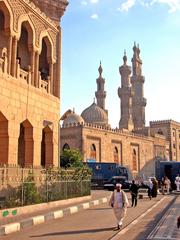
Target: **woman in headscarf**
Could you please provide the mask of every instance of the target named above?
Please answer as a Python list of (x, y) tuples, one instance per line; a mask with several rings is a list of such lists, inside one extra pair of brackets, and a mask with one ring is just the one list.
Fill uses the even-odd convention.
[(119, 230), (122, 226), (123, 223), (122, 222), (126, 214), (128, 205), (129, 205), (128, 199), (124, 191), (120, 188), (123, 186), (119, 183), (117, 183), (116, 186), (116, 188), (112, 194), (111, 198), (110, 199), (110, 204), (114, 211), (115, 216), (117, 220), (117, 227), (113, 230)]

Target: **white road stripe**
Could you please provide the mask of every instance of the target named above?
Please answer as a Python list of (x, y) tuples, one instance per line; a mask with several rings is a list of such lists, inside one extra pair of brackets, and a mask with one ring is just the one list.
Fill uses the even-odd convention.
[(57, 211), (56, 211), (52, 214), (54, 214), (54, 219), (62, 218), (63, 216), (63, 211), (61, 210)]
[(33, 224), (36, 225), (40, 224), (45, 222), (45, 219), (43, 215), (38, 216), (34, 217), (33, 218)]
[(1, 227), (5, 227), (4, 228), (5, 235), (18, 231), (20, 231), (20, 223), (11, 223), (13, 224), (9, 224)]
[(77, 212), (78, 212), (78, 207), (76, 206), (72, 207), (70, 207), (70, 213), (73, 214)]

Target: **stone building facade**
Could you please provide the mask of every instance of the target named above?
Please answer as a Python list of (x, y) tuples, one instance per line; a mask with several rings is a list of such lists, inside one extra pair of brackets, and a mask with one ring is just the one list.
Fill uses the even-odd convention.
[(156, 133), (160, 134), (166, 137), (167, 141), (169, 141), (169, 159), (175, 161), (180, 161), (180, 123), (172, 120), (163, 120), (159, 121), (151, 121), (150, 123), (150, 127), (151, 131), (153, 134)]
[(61, 40), (61, 31), (60, 20), (64, 13), (65, 9), (68, 4), (67, 0), (53, 0), (49, 1), (45, 0), (0, 0), (0, 165), (45, 166), (53, 165), (58, 166), (58, 148), (60, 92)]
[(121, 87), (118, 88), (118, 94), (121, 99), (120, 107), (121, 113), (119, 124), (119, 128), (112, 129), (108, 121), (108, 112), (105, 106), (105, 99), (106, 95), (105, 88), (105, 80), (102, 76), (103, 69), (100, 63), (99, 72), (99, 76), (97, 80), (97, 90), (95, 93), (97, 100), (97, 105), (95, 102), (82, 112), (81, 116), (77, 114), (73, 111), (69, 110), (62, 116), (63, 123), (61, 128), (60, 147), (62, 152), (64, 148), (75, 149), (79, 149), (83, 156), (83, 160), (86, 161), (93, 160), (97, 162), (115, 162), (128, 168), (132, 177), (139, 176), (153, 176), (155, 173), (155, 164), (156, 158), (169, 158), (169, 143), (164, 135), (151, 131), (150, 127), (145, 127), (145, 111), (146, 101), (143, 90), (144, 78), (141, 74), (141, 68), (142, 62), (140, 59), (140, 49), (134, 45), (133, 50), (134, 53), (132, 63), (133, 71), (131, 76), (131, 67), (127, 65), (127, 58), (126, 53), (123, 58), (123, 64), (119, 69), (121, 77)]

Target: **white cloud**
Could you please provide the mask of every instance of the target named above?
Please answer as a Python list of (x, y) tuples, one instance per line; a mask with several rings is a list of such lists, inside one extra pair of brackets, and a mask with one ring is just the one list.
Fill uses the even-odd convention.
[(87, 5), (87, 1), (81, 1), (81, 5)]
[(97, 14), (94, 14), (90, 16), (92, 17), (90, 18), (94, 19), (98, 19), (99, 18)]
[(143, 6), (147, 7), (151, 6), (155, 4), (165, 4), (169, 6), (169, 13), (171, 13), (179, 10), (180, 12), (180, 0), (124, 0), (123, 2), (118, 9), (118, 10), (123, 11), (127, 11), (131, 8), (137, 4), (139, 4)]
[(90, 3), (98, 3), (100, 1), (98, 0), (90, 0)]

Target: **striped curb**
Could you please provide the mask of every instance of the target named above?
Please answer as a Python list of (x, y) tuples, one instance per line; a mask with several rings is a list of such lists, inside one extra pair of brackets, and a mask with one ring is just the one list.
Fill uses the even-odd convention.
[(62, 218), (66, 216), (74, 214), (79, 212), (79, 211), (88, 209), (91, 207), (95, 206), (108, 202), (109, 197), (105, 197), (100, 199), (91, 201), (89, 202), (78, 204), (80, 205), (73, 206), (59, 210), (47, 213), (44, 215), (39, 215), (34, 217), (28, 218), (30, 219), (25, 219), (19, 222), (8, 224), (0, 226), (0, 236), (7, 235), (21, 230), (35, 225), (41, 224), (48, 221), (57, 219)]

